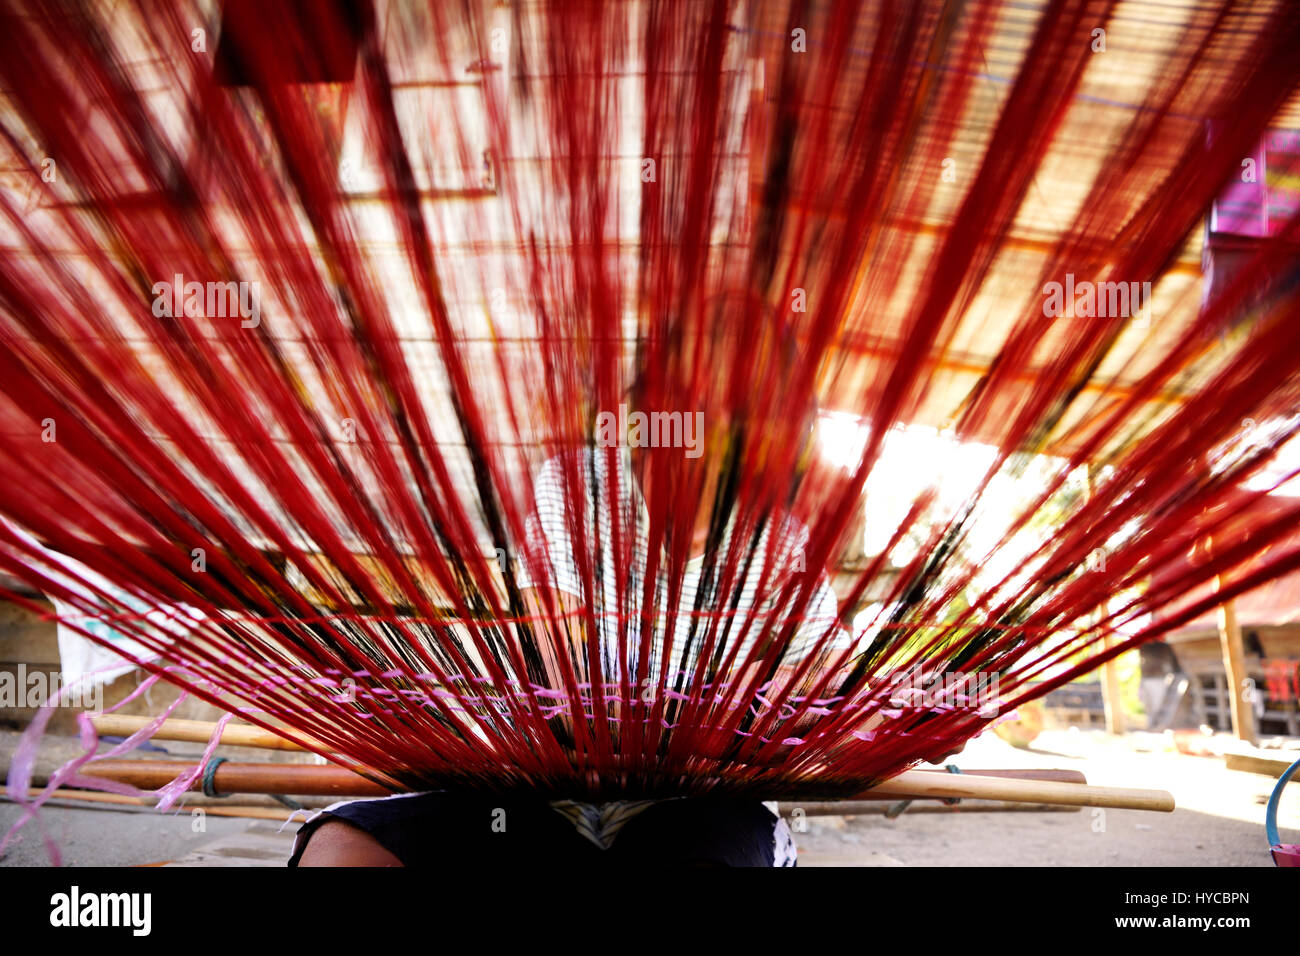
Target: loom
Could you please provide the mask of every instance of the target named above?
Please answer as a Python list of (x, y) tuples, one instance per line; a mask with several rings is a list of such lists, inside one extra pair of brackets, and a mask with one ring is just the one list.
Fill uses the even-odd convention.
[[(0, 2), (4, 248), (0, 261), (0, 570), (135, 641), (143, 669), (388, 791), (447, 787), (583, 798), (741, 793), (772, 799), (854, 795), (952, 749), (1025, 703), (1300, 564), (1290, 443), (1300, 425), (1300, 303), (1293, 280), (1299, 208), (1237, 195), (1234, 216), (1272, 210), (1261, 229), (1205, 219), (1234, 184), (1282, 197), (1297, 170), (1283, 149), (1254, 181), (1242, 169), (1271, 131), (1295, 128), (1300, 8), (1288, 3), (1203, 0), (1153, 6), (1099, 0), (630, 3), (193, 2)], [(622, 448), (596, 439), (602, 414), (625, 423), (630, 393), (643, 412), (703, 416), (705, 472), (671, 440), (646, 449), (648, 572), (638, 574), (616, 488), (593, 492), (591, 461), (613, 465)], [(552, 462), (585, 594), (529, 600), (518, 580), (545, 580), (550, 558), (531, 531), (538, 474)], [(849, 575), (833, 617), (799, 661), (785, 659), (827, 568)], [(788, 513), (806, 530), (792, 561), (758, 544)], [(707, 517), (697, 602), (680, 606), (698, 513)], [(612, 548), (582, 520), (586, 508), (615, 516)], [(736, 601), (756, 561), (763, 615)], [(926, 457), (959, 466), (940, 481)], [(879, 539), (863, 547), (862, 511)]]

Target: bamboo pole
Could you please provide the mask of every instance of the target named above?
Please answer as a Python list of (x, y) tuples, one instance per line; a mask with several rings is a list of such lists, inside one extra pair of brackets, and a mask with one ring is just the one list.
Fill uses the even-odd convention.
[[(861, 796), (871, 799), (883, 796), (901, 799), (941, 799), (968, 798), (1075, 806), (1086, 806), (1173, 811), (1173, 797), (1164, 791), (1089, 786), (1068, 782), (909, 770), (876, 786)], [(213, 786), (218, 793), (285, 793), (311, 795), (382, 796), (392, 793), (388, 788), (340, 767), (293, 764), (265, 764), (225, 762), (213, 772)], [(157, 789), (174, 779), (182, 768), (176, 761), (97, 760), (87, 764), (84, 775), (130, 783), (143, 789)]]
[[(780, 802), (779, 814), (784, 817), (801, 814), (808, 817), (878, 815), (888, 813), (884, 797), (871, 800), (800, 802)], [(1037, 812), (1078, 812), (1081, 807), (1038, 804), (1024, 804), (1001, 801), (968, 800), (954, 806), (943, 803), (919, 802), (909, 807), (908, 813)], [(286, 821), (295, 811), (279, 806), (217, 803), (195, 803), (188, 797), (182, 809), (189, 811), (201, 810), (206, 814), (214, 816)], [(71, 789), (59, 789), (51, 793), (49, 806), (82, 803), (105, 804), (128, 811), (152, 811), (156, 808), (149, 801), (123, 795)], [(320, 808), (304, 807), (299, 813)]]
[[(954, 806), (942, 802), (922, 801), (910, 802), (905, 814), (1013, 812), (1079, 812), (1083, 807), (1070, 805), (1055, 805), (986, 800), (963, 800)], [(790, 818), (801, 814), (807, 817), (839, 816), (886, 815), (890, 812), (890, 806), (898, 801), (891, 797), (887, 804), (884, 797), (871, 800), (801, 802), (780, 801), (778, 805), (779, 816)]]
[[(284, 751), (306, 752), (305, 748), (294, 741), (262, 728), (246, 724), (229, 723), (222, 731), (220, 742), (226, 745), (245, 746)], [(215, 722), (175, 719), (166, 719), (152, 736), (153, 739), (208, 743), (217, 726)], [(98, 734), (127, 737), (148, 725), (154, 718), (139, 716), (108, 714), (91, 715), (91, 720)]]
[[(223, 762), (214, 770), (212, 781), (215, 792), (223, 794), (248, 793), (268, 793), (358, 797), (391, 795), (392, 790), (342, 767), (301, 764)], [(128, 783), (141, 789), (155, 790), (169, 783), (190, 765), (179, 761), (107, 759), (92, 761), (85, 765), (83, 775)], [(201, 789), (201, 781), (196, 781), (192, 789)]]
[[(286, 821), (295, 811), (287, 807), (222, 804), (187, 805), (183, 808), (190, 811), (199, 810), (208, 815), (223, 817), (234, 817)], [(61, 788), (50, 793), (50, 800), (104, 804), (132, 810), (155, 810), (154, 805), (144, 800), (126, 795)]]
[(875, 794), (889, 794), (902, 798), (930, 797), (943, 799), (968, 798), (1076, 806), (1085, 806), (1170, 812), (1175, 809), (1173, 797), (1166, 791), (1083, 785), (1050, 781), (997, 778), (967, 774), (930, 774), (914, 771), (906, 771), (868, 791)]
[[(1066, 769), (968, 769), (961, 772), (968, 775), (1034, 780), (1042, 780), (1076, 784), (1087, 784), (1086, 776), (1079, 771)], [(195, 792), (186, 797), (186, 807), (224, 806), (227, 797), (208, 797)], [(294, 792), (294, 797), (307, 809), (321, 809), (331, 801), (326, 797), (315, 798)], [(858, 802), (896, 802), (898, 798), (892, 795), (868, 791), (853, 798)], [(159, 762), (165, 764), (173, 779), (186, 764), (176, 761)], [(48, 783), (49, 775), (38, 772), (32, 778), (32, 786), (40, 788)], [(275, 808), (280, 805), (271, 795), (245, 794), (265, 800), (264, 807)], [(948, 771), (929, 768), (917, 768), (917, 773), (947, 773)], [(138, 767), (143, 761), (111, 761), (109, 770), (113, 770), (112, 764), (127, 763)], [(134, 801), (140, 798), (113, 795), (116, 801)], [(0, 780), (8, 775), (8, 767), (0, 764)], [(816, 801), (819, 805), (837, 802), (829, 799)], [(99, 793), (96, 791), (74, 791), (69, 792)], [(1283, 762), (1281, 766), (1284, 770), (1287, 764)], [(273, 766), (292, 766), (282, 764)]]
[[(1014, 780), (1035, 780), (1080, 785), (1085, 785), (1087, 780), (1084, 774), (1078, 770), (1058, 769), (963, 769), (959, 774)], [(856, 801), (897, 801), (895, 796), (873, 789), (852, 797)], [(948, 770), (931, 768), (916, 768), (910, 773), (925, 774), (950, 774)]]

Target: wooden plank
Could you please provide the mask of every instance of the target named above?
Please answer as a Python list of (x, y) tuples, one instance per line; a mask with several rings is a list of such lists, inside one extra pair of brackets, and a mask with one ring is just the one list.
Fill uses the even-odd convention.
[(1277, 779), (1299, 757), (1300, 753), (1289, 752), (1289, 756), (1274, 756), (1258, 753), (1228, 753), (1224, 755), (1226, 769), (1261, 774)]

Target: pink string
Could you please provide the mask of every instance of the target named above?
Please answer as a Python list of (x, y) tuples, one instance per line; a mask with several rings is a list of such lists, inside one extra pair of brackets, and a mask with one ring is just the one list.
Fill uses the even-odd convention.
[[(39, 744), (57, 707), (70, 688), (66, 686), (59, 694), (46, 702), (21, 737), (12, 762), (7, 784), (9, 798), (25, 807), (24, 812), (0, 841), (0, 854), (4, 851), (18, 831), (33, 819), (38, 817), (40, 808), (56, 790), (74, 778), (82, 779), (78, 773), (82, 766), (97, 756), (99, 737), (87, 713), (78, 714), (80, 739), (84, 752), (58, 768), (51, 776), (44, 790), (33, 799), (29, 795)], [(165, 712), (102, 756), (108, 757), (129, 751), (152, 736), (175, 708), (189, 695), (183, 691)], [(121, 701), (103, 712), (112, 713), (144, 693), (160, 679), (160, 675), (152, 675)], [(46, 835), (46, 850), (54, 865), (59, 865), (60, 854)], [(91, 781), (94, 789), (107, 790), (108, 781)]]
[[(152, 737), (171, 714), (189, 695), (185, 690), (158, 716), (104, 753), (98, 754), (100, 740), (90, 715), (84, 712), (77, 715), (83, 753), (58, 768), (51, 776), (44, 789), (33, 799), (29, 796), (39, 744), (59, 702), (78, 683), (61, 689), (59, 694), (45, 703), (20, 739), (13, 758), (7, 783), (9, 797), (24, 807), (24, 812), (0, 841), (0, 855), (26, 823), (36, 820), (52, 865), (61, 866), (61, 854), (39, 818), (40, 809), (59, 788), (69, 786), (136, 797), (159, 796), (158, 809), (165, 812), (202, 775), (220, 741), (222, 731), (234, 715), (227, 713), (221, 717), (197, 766), (180, 774), (177, 778), (156, 791), (146, 792), (126, 783), (83, 775), (78, 771), (91, 760), (109, 758), (129, 752)], [(162, 675), (155, 674), (146, 679), (129, 696), (101, 713), (113, 713), (147, 691)]]
[(220, 742), (222, 733), (234, 714), (226, 713), (218, 721), (199, 763), (191, 770), (183, 773), (170, 783), (154, 792), (160, 797), (157, 809), (161, 811), (167, 811), (183, 793), (188, 791), (193, 784), (204, 772), (216, 748)]

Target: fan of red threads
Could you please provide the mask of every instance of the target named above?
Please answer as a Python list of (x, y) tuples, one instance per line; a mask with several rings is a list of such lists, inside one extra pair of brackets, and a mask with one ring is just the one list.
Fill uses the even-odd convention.
[[(999, 715), (1299, 564), (1300, 548), (1278, 546), (1300, 517), (1300, 499), (1272, 493), (1292, 477), (1277, 454), (1300, 426), (1300, 301), (1283, 281), (1294, 260), (1294, 217), (1203, 296), (1192, 267), (1207, 209), (1285, 106), (1300, 74), (1300, 10), (1287, 3), (932, 2), (407, 4), (5, 2), (0, 37), (5, 167), (0, 285), (0, 568), (147, 648), (141, 667), (397, 789), (455, 786), (581, 795), (686, 794), (725, 789), (775, 796), (848, 793), (957, 746)], [(1069, 276), (1070, 288), (1133, 289), (1132, 309), (1044, 310), (1045, 289)], [(983, 455), (955, 502), (933, 477), (973, 446)], [(810, 426), (816, 406), (853, 435), (825, 461)], [(898, 518), (864, 555), (859, 517), (885, 514), (888, 477)], [(1154, 287), (1166, 313), (1138, 316), (1137, 296)], [(93, 572), (51, 572), (50, 550)], [(833, 572), (840, 592), (829, 619), (821, 596)]]

